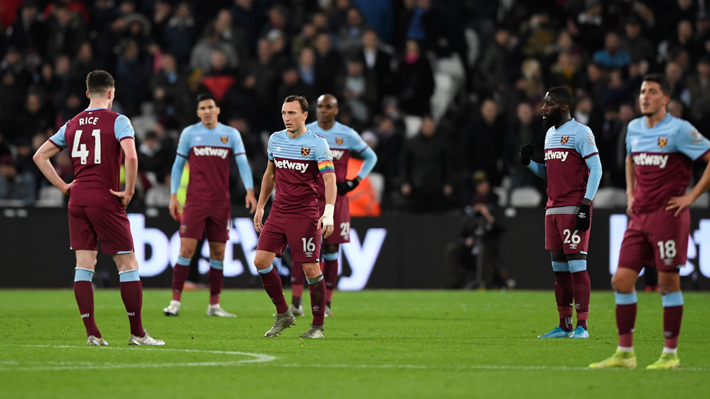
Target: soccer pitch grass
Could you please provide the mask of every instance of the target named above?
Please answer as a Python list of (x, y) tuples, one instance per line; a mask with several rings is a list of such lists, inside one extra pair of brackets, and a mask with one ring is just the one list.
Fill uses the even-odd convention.
[(1, 290), (0, 295), (0, 392), (1, 398), (233, 398), (437, 398), (458, 397), (535, 398), (707, 398), (710, 391), (710, 293), (685, 293), (685, 309), (679, 351), (682, 366), (680, 370), (648, 371), (644, 367), (659, 358), (663, 344), (661, 295), (640, 293), (635, 345), (639, 368), (635, 370), (586, 370), (587, 364), (608, 358), (616, 349), (613, 293), (593, 292), (590, 316), (590, 340), (536, 338), (558, 324), (553, 292), (403, 291), (336, 292), (333, 310), (336, 317), (326, 319), (325, 340), (302, 340), (297, 337), (308, 329), (311, 316), (299, 317), (296, 325), (274, 340), (262, 337), (272, 324), (274, 308), (262, 290), (226, 290), (222, 295), (222, 306), (239, 318), (207, 318), (208, 291), (184, 292), (180, 317), (168, 318), (161, 313), (170, 300), (170, 290), (144, 290), (143, 322), (150, 334), (167, 342), (165, 347), (128, 347), (128, 322), (118, 290), (97, 290), (95, 294), (97, 323), (110, 347), (87, 347), (84, 328), (71, 290)]

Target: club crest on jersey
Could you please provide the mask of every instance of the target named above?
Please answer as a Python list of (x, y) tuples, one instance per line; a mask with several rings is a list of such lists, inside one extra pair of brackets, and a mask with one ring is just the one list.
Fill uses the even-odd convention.
[(310, 148), (308, 147), (302, 147), (301, 152), (302, 155), (304, 156), (308, 156), (310, 153)]
[(184, 234), (186, 230), (187, 225), (186, 227), (186, 225), (181, 225), (180, 228), (180, 233), (183, 233)]
[(691, 141), (690, 139), (691, 144), (699, 144), (703, 142), (704, 138), (697, 130), (694, 130), (690, 133), (691, 137)]
[(569, 136), (562, 136), (561, 139), (561, 144), (567, 144), (569, 140)]
[(658, 138), (658, 146), (659, 148), (663, 148), (667, 146), (668, 142), (668, 137), (664, 136), (662, 136)]
[(337, 145), (342, 145), (344, 141), (344, 138), (342, 137), (336, 137), (335, 140)]
[(221, 140), (223, 144), (224, 143), (226, 144), (228, 141), (228, 136), (221, 136)]

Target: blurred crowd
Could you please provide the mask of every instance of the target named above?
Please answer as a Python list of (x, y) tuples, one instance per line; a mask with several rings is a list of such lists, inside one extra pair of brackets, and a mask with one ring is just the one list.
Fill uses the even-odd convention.
[[(224, 0), (195, 1), (159, 0), (3, 0), (0, 5), (0, 200), (15, 200), (29, 204), (41, 198), (47, 184), (31, 160), (34, 151), (69, 119), (87, 106), (84, 78), (89, 71), (102, 68), (112, 73), (118, 82), (114, 110), (130, 116), (136, 129), (141, 173), (136, 206), (168, 204), (170, 171), (181, 129), (198, 121), (195, 112), (197, 94), (212, 92), (221, 107), (220, 121), (241, 131), (257, 184), (266, 166), (265, 144), (271, 132), (283, 129), (279, 105), (288, 94), (306, 95), (315, 111), (316, 98), (323, 93), (334, 93), (340, 101), (339, 121), (355, 128), (377, 153), (379, 160), (374, 172), (382, 176), (381, 201), (384, 210), (407, 209), (414, 212), (443, 211), (470, 205), (475, 194), (474, 174), (482, 172), (493, 187), (513, 188), (544, 185), (517, 162), (517, 150), (532, 139), (537, 145), (540, 162), (545, 131), (540, 118), (541, 102), (547, 87), (567, 85), (577, 97), (573, 117), (591, 127), (596, 137), (604, 170), (603, 187), (624, 187), (625, 125), (639, 114), (636, 98), (644, 73), (664, 72), (674, 88), (669, 112), (694, 123), (701, 133), (710, 132), (710, 20), (706, 0)], [(64, 150), (53, 161), (62, 178), (73, 180), (70, 156)], [(234, 166), (232, 200), (241, 201), (243, 189)]]

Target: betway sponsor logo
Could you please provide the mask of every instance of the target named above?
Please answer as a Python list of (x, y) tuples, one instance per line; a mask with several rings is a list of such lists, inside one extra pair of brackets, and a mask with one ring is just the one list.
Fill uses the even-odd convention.
[(229, 149), (224, 148), (206, 147), (194, 147), (193, 149), (195, 156), (216, 156), (220, 157), (224, 160), (229, 154)]
[(558, 159), (562, 161), (563, 162), (565, 162), (569, 154), (569, 152), (565, 151), (554, 151), (550, 150), (546, 152), (545, 153), (545, 161), (550, 160)]
[(666, 166), (668, 159), (669, 155), (653, 155), (644, 153), (640, 153), (633, 156), (633, 160), (636, 165), (643, 166), (659, 166), (662, 170)]
[(332, 157), (335, 159), (340, 160), (344, 154), (346, 152), (342, 150), (331, 150)]
[(289, 169), (299, 171), (303, 173), (308, 169), (309, 165), (308, 163), (299, 162), (295, 161), (291, 161), (286, 159), (284, 160), (276, 160), (274, 163), (277, 168)]

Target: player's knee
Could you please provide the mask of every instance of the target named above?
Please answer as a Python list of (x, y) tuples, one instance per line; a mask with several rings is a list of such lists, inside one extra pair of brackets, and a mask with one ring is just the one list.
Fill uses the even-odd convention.
[(678, 273), (659, 273), (659, 277), (658, 284), (661, 295), (665, 295), (673, 292), (680, 291), (680, 281)]
[(617, 292), (624, 293), (628, 293), (633, 292), (635, 283), (635, 281), (632, 281), (617, 273), (615, 273), (611, 280), (612, 289)]
[(193, 257), (195, 250), (194, 248), (189, 248), (181, 247), (179, 252), (179, 256), (190, 259)]
[(263, 256), (257, 255), (254, 260), (255, 267), (259, 270), (263, 270), (271, 266), (271, 262), (268, 260), (266, 256)]

